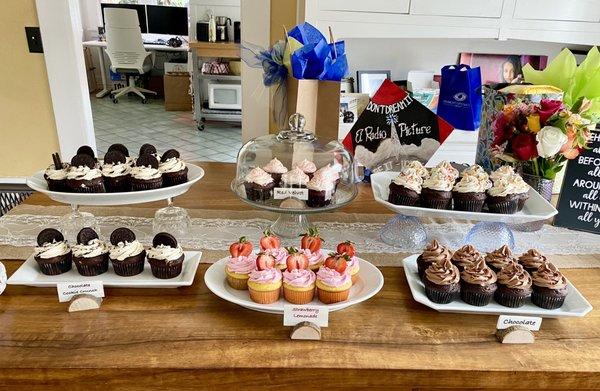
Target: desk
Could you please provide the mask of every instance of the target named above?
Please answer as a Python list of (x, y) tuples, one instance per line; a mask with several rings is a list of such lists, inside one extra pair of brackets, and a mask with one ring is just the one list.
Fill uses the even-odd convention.
[[(102, 90), (96, 94), (96, 97), (101, 98), (110, 92), (108, 88), (106, 73), (107, 73), (104, 58), (104, 50), (107, 46), (106, 41), (99, 41), (95, 40), (91, 41), (86, 41), (82, 42), (82, 47), (92, 47), (97, 49), (99, 58), (101, 71), (102, 86)], [(189, 50), (189, 46), (186, 43), (179, 47), (173, 47), (166, 45), (144, 44), (144, 48), (150, 51), (158, 51), (181, 52), (186, 52)]]

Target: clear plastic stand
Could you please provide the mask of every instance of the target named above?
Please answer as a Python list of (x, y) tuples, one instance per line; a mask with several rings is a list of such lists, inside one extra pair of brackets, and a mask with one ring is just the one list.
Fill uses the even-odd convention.
[(81, 212), (79, 209), (79, 205), (71, 204), (71, 212), (61, 217), (60, 224), (62, 233), (69, 242), (76, 243), (76, 237), (80, 230), (85, 227), (91, 227), (97, 232), (99, 232), (96, 219), (94, 215), (88, 212)]
[(380, 233), (381, 240), (388, 245), (410, 249), (419, 250), (427, 243), (427, 233), (425, 228), (418, 218), (412, 216), (398, 215), (385, 224)]
[(167, 198), (167, 206), (156, 211), (153, 222), (153, 231), (155, 234), (161, 232), (167, 232), (177, 237), (185, 237), (191, 232), (191, 220), (187, 212), (184, 208), (174, 206), (173, 203), (172, 198)]
[(279, 237), (288, 238), (296, 238), (307, 231), (310, 226), (309, 220), (305, 214), (280, 213), (278, 219), (270, 226), (270, 230)]
[(508, 245), (511, 250), (513, 250), (515, 246), (515, 242), (513, 233), (511, 229), (507, 224), (498, 222), (481, 222), (474, 225), (465, 237), (465, 244), (470, 244), (474, 246), (481, 252), (490, 252), (495, 250), (504, 245)]

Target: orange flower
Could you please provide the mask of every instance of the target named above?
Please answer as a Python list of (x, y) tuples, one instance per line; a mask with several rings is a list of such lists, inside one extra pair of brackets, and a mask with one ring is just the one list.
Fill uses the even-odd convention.
[(560, 150), (560, 153), (566, 158), (570, 160), (574, 159), (578, 156), (580, 152), (579, 148), (575, 147), (574, 144), (576, 133), (575, 128), (569, 125), (566, 129), (567, 141)]

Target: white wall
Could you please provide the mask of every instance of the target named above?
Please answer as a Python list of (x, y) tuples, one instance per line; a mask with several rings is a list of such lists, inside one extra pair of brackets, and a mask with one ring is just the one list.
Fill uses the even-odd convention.
[(196, 22), (201, 21), (207, 21), (207, 10), (212, 10), (215, 16), (225, 16), (230, 18), (232, 22), (241, 20), (241, 0), (190, 0), (189, 6), (190, 26), (189, 36), (191, 41), (196, 41)]

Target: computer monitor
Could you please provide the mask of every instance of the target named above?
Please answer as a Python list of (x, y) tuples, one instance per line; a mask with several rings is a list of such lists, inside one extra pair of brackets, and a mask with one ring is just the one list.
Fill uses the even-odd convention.
[(159, 34), (188, 36), (188, 20), (187, 7), (160, 6), (152, 5), (147, 5), (148, 33)]
[(118, 4), (102, 3), (101, 7), (103, 22), (104, 27), (105, 23), (104, 8), (118, 8), (133, 9), (137, 11), (140, 28), (142, 33), (147, 33), (148, 31), (146, 19), (146, 6), (142, 4)]

